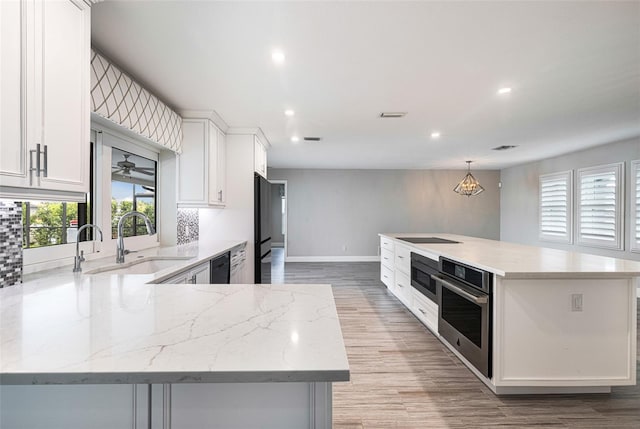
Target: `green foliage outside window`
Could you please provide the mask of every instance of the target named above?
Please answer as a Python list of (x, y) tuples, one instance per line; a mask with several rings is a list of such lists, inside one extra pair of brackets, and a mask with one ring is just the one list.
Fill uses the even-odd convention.
[(54, 202), (22, 202), (22, 224), (24, 229), (23, 248), (31, 248), (48, 246), (62, 244), (75, 241), (75, 235), (72, 240), (68, 240), (67, 232), (77, 228), (78, 216), (78, 203)]

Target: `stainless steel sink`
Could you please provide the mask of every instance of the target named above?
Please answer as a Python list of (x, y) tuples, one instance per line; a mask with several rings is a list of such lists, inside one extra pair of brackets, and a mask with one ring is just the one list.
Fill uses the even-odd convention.
[(100, 267), (85, 271), (85, 274), (89, 275), (94, 274), (151, 274), (175, 266), (181, 262), (193, 258), (191, 257), (161, 256), (150, 256), (137, 259), (121, 264), (113, 264)]

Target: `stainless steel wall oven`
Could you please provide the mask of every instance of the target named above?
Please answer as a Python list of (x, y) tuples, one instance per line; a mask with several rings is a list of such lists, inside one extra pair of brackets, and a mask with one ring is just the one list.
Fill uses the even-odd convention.
[(492, 340), (491, 336), (492, 320), (492, 294), (493, 274), (484, 271), (440, 256), (440, 273), (432, 276), (437, 285), (437, 289), (440, 300), (439, 311), (439, 333), (449, 344), (455, 348), (474, 366), (486, 377), (490, 379), (492, 362), (491, 355)]

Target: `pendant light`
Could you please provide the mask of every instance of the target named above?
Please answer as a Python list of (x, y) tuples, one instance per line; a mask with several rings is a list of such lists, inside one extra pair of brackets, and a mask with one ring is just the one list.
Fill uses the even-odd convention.
[(476, 178), (471, 174), (470, 169), (470, 165), (472, 161), (465, 161), (468, 165), (468, 171), (464, 178), (458, 184), (454, 189), (455, 192), (461, 195), (465, 195), (468, 197), (477, 195), (484, 191), (484, 188), (480, 184)]

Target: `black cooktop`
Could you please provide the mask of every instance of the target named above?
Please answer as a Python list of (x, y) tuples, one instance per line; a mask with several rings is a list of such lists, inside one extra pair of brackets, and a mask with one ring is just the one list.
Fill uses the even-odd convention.
[(411, 243), (420, 244), (455, 244), (461, 242), (450, 240), (434, 237), (397, 237), (398, 240), (406, 241)]

